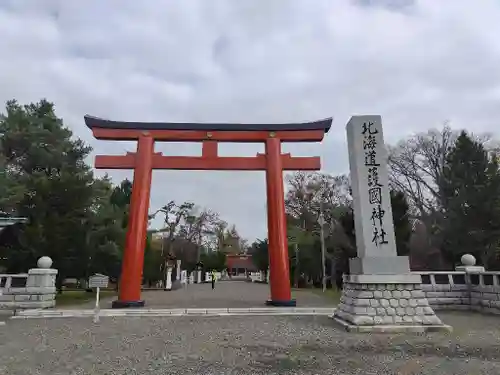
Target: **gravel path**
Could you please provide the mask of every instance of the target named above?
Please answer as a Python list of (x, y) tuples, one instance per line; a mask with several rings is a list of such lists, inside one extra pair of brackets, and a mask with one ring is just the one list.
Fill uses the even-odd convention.
[(468, 374), (500, 374), (500, 317), (446, 313), (439, 316), (456, 328), (454, 334), (404, 335), (380, 335), (350, 334), (342, 330), (328, 317), (252, 317), (194, 318), (190, 317), (164, 318), (103, 318), (99, 324), (93, 324), (90, 319), (12, 320), (0, 329), (0, 375), (137, 374), (364, 374)]
[[(211, 290), (211, 284), (195, 284), (189, 285), (184, 289), (179, 289), (171, 291), (147, 291), (142, 293), (142, 297), (146, 302), (146, 307), (155, 308), (221, 308), (230, 307), (234, 308), (255, 307), (261, 307), (265, 305), (265, 301), (269, 298), (269, 286), (266, 284), (252, 283), (241, 281), (221, 281), (216, 284), (215, 290)], [(335, 301), (324, 297), (316, 293), (306, 290), (293, 290), (293, 296), (297, 301), (297, 306), (304, 307), (321, 307), (336, 306)], [(102, 301), (101, 308), (110, 308), (113, 298)], [(83, 305), (78, 305), (78, 308), (94, 308), (94, 302), (90, 302)], [(66, 308), (75, 308), (75, 306), (67, 306)]]

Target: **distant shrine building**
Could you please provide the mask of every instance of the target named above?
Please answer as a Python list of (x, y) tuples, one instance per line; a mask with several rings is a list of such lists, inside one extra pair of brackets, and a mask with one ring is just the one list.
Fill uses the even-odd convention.
[(227, 270), (229, 275), (234, 276), (247, 276), (249, 273), (258, 271), (252, 260), (252, 256), (244, 254), (243, 255), (233, 254), (228, 254), (226, 257), (226, 264)]

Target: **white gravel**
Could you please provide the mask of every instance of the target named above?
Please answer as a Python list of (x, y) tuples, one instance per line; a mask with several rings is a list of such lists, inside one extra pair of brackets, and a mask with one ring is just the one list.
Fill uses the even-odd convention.
[(331, 319), (324, 317), (268, 317), (178, 318), (103, 318), (98, 325), (87, 319), (10, 320), (0, 330), (0, 375), (136, 374), (344, 374), (500, 374), (500, 349), (499, 318), (467, 314), (440, 314), (446, 322), (456, 327), (455, 333), (448, 335), (439, 334), (419, 335), (379, 335), (351, 334), (341, 330)]

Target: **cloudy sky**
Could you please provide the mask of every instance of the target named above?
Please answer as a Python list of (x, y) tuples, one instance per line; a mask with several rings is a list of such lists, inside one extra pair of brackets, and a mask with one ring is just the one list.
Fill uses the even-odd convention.
[[(382, 114), (387, 143), (391, 143), (411, 133), (439, 126), (448, 119), (453, 127), (499, 133), (500, 104), (500, 2), (493, 0), (252, 0), (105, 1), (21, 0), (1, 0), (0, 8), (0, 102), (15, 98), (24, 103), (45, 98), (55, 102), (58, 113), (78, 136), (89, 142), (97, 153), (121, 154), (135, 149), (135, 144), (95, 141), (83, 122), (84, 114), (120, 120), (165, 121), (285, 122), (314, 120), (332, 116), (335, 123), (323, 143), (284, 146), (298, 156), (321, 155), (324, 171), (337, 174), (348, 170), (344, 123), (354, 114)], [(220, 212), (224, 219), (235, 224), (247, 239), (265, 235), (266, 227), (264, 174), (259, 172), (190, 172), (156, 171), (153, 178), (151, 211), (171, 200), (191, 200)], [(167, 155), (195, 155), (201, 152), (200, 145), (162, 143), (155, 148)], [(222, 155), (250, 156), (263, 150), (263, 146), (234, 144), (220, 146)], [(133, 174), (120, 171), (110, 171), (116, 182)]]

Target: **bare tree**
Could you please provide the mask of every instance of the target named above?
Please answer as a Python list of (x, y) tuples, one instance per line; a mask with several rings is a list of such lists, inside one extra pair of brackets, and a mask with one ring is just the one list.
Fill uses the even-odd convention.
[[(331, 269), (330, 274), (334, 279), (337, 261), (340, 256), (339, 250), (351, 246), (338, 220), (342, 211), (349, 207), (352, 199), (350, 192), (349, 179), (346, 175), (335, 176), (323, 173), (312, 173), (298, 172), (287, 178), (288, 190), (285, 204), (288, 220), (288, 232), (289, 244), (295, 245), (295, 271), (294, 280), (296, 285), (298, 284), (300, 264), (299, 259), (303, 257), (305, 249), (310, 249), (319, 238), (320, 229), (318, 221), (321, 209), (327, 227), (324, 227), (329, 250), (324, 256), (329, 260)], [(318, 269), (308, 276), (316, 277), (322, 273)]]
[(164, 281), (166, 284), (167, 266), (168, 261), (173, 254), (173, 244), (181, 223), (188, 215), (194, 207), (194, 203), (189, 202), (185, 202), (179, 205), (174, 202), (176, 201), (171, 201), (164, 206), (156, 211), (154, 214), (150, 215), (150, 218), (154, 217), (158, 212), (164, 214), (164, 227), (157, 232), (167, 233), (167, 237), (162, 237), (161, 254), (162, 264), (159, 265), (164, 275)]
[(217, 237), (218, 228), (222, 225), (227, 226), (227, 224), (219, 218), (219, 214), (209, 209), (201, 209), (195, 206), (191, 211), (184, 219), (179, 231), (179, 236), (195, 244), (197, 248), (197, 263), (200, 259), (202, 248), (216, 250), (218, 242)]
[(225, 243), (225, 233), (228, 226), (228, 223), (223, 220), (219, 220), (215, 223), (214, 224), (214, 230), (213, 234), (215, 243), (215, 246), (214, 246), (217, 251), (223, 251)]
[(390, 182), (394, 188), (405, 193), (408, 200), (414, 216), (424, 221), (429, 217), (439, 211), (442, 200), (442, 193), (440, 187), (443, 169), (449, 150), (455, 141), (457, 134), (446, 124), (441, 131), (433, 129), (425, 133), (418, 134), (400, 142), (397, 146), (389, 149), (389, 164)]
[(201, 261), (200, 260), (202, 247), (208, 248), (212, 248), (212, 243), (211, 239), (214, 231), (214, 227), (218, 220), (218, 214), (208, 209), (204, 209), (196, 218), (194, 227), (195, 231), (193, 239), (197, 245), (197, 262)]
[(323, 207), (325, 221), (331, 224), (333, 220), (337, 208), (342, 207), (349, 206), (351, 199), (349, 188), (349, 180), (347, 176), (343, 175), (335, 176), (324, 173), (315, 173), (297, 172), (286, 179), (289, 187), (286, 198), (285, 205), (286, 213), (300, 222), (300, 226), (306, 229), (311, 230), (317, 226), (317, 220), (319, 216), (321, 207)]

